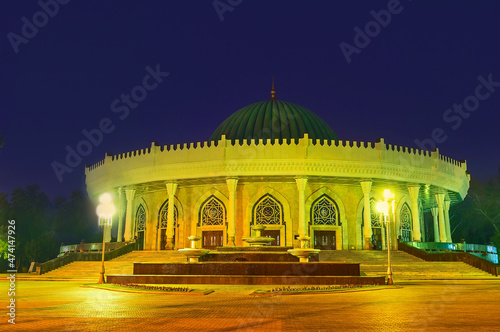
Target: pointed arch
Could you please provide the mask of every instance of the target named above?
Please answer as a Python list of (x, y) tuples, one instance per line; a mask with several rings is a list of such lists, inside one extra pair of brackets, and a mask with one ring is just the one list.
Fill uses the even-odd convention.
[(145, 247), (146, 241), (146, 230), (148, 222), (147, 206), (141, 197), (142, 202), (139, 205), (136, 211), (135, 220), (135, 231), (134, 233), (137, 240), (138, 245), (137, 249), (142, 251)]
[[(370, 199), (370, 219), (372, 230), (372, 243), (375, 249), (381, 249), (385, 248), (385, 244), (386, 240), (385, 235), (385, 228), (383, 224), (380, 220), (380, 213), (377, 212), (376, 207), (376, 203), (381, 199), (376, 193), (372, 193)], [(358, 208), (357, 219), (360, 226), (360, 231), (357, 237), (357, 245), (359, 249), (363, 249), (364, 235), (364, 220), (363, 216), (364, 212), (364, 201), (365, 200), (361, 199), (358, 204)]]
[(145, 231), (146, 229), (146, 212), (143, 204), (140, 204), (136, 212), (136, 230), (139, 231)]
[[(168, 205), (169, 199), (166, 199), (159, 209), (157, 225), (158, 228), (167, 228), (168, 212)], [(174, 224), (175, 226), (178, 222), (179, 216), (179, 212), (177, 207), (177, 203), (175, 199), (174, 200)]]
[(195, 234), (202, 237), (201, 246), (204, 248), (214, 245), (214, 248), (218, 246), (224, 246), (227, 242), (227, 208), (229, 201), (225, 195), (214, 187), (212, 188), (199, 197), (195, 204), (193, 214), (198, 217), (191, 221), (191, 234)]
[(212, 195), (204, 201), (199, 210), (198, 226), (225, 226), (227, 214), (226, 207), (223, 202), (214, 195)]
[(399, 235), (401, 236), (401, 240), (404, 241), (412, 241), (412, 227), (413, 223), (412, 218), (412, 213), (410, 208), (408, 204), (405, 202), (402, 206), (400, 210), (399, 227)]
[(281, 224), (277, 225), (277, 224), (267, 226), (266, 230), (280, 231), (280, 239), (285, 241), (280, 241), (280, 245), (284, 246), (291, 245), (293, 241), (293, 236), (292, 229), (293, 221), (291, 213), (289, 201), (278, 191), (270, 187), (259, 188), (259, 190), (249, 199), (247, 208), (246, 217), (243, 222), (243, 238), (249, 237), (251, 233), (251, 221), (254, 220), (253, 212), (256, 205), (264, 196), (268, 195), (278, 202), (281, 209)]
[[(306, 212), (306, 220), (310, 228), (310, 235), (314, 241), (314, 231), (333, 230), (336, 232), (336, 248), (347, 250), (348, 248), (348, 224), (346, 218), (345, 206), (341, 198), (332, 190), (327, 187), (321, 187), (309, 196), (306, 200), (305, 206)], [(332, 202), (337, 211), (337, 225), (314, 225), (314, 206), (323, 198), (325, 198)]]
[(265, 194), (254, 204), (252, 214), (252, 219), (250, 223), (251, 226), (258, 225), (282, 225), (284, 220), (283, 215), (283, 206), (280, 201), (270, 194)]
[(139, 225), (137, 217), (138, 217), (138, 212), (141, 207), (141, 205), (144, 212), (144, 224), (143, 231), (145, 231), (150, 220), (150, 213), (148, 205), (146, 201), (143, 197), (138, 197), (135, 202), (135, 206), (137, 207), (135, 211), (133, 226), (133, 233), (132, 231), (133, 236), (137, 236), (139, 231)]
[(310, 211), (310, 224), (315, 225), (338, 226), (342, 226), (342, 222), (340, 218), (337, 205), (334, 200), (330, 198), (327, 194), (323, 194), (313, 202)]
[(203, 205), (209, 197), (214, 196), (222, 202), (224, 206), (228, 206), (230, 200), (223, 193), (216, 188), (212, 187), (212, 188), (208, 190), (199, 197), (196, 202), (194, 206), (194, 210), (193, 211), (196, 216), (197, 213), (198, 217), (197, 220), (192, 220), (191, 225), (191, 234), (200, 235), (197, 230), (201, 224), (199, 216), (200, 215), (200, 211)]
[(411, 206), (411, 200), (409, 195), (402, 195), (397, 203), (396, 210), (396, 225), (394, 237), (391, 236), (391, 241), (394, 241), (394, 243), (397, 243), (397, 238), (401, 238), (402, 241), (413, 241), (412, 235), (413, 227), (412, 219), (413, 221)]

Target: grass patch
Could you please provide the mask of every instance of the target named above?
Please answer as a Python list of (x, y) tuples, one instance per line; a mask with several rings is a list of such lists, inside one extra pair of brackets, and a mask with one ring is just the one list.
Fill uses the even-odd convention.
[(342, 292), (349, 291), (366, 290), (370, 290), (383, 288), (386, 286), (372, 285), (330, 285), (326, 286), (302, 286), (298, 287), (286, 286), (281, 287), (273, 288), (269, 290), (258, 290), (254, 291), (251, 295), (290, 295), (294, 294), (317, 293)]
[(85, 287), (101, 289), (116, 291), (136, 293), (164, 294), (177, 295), (205, 295), (209, 294), (213, 292), (213, 290), (201, 290), (193, 289), (186, 287), (179, 287), (163, 286), (143, 284), (85, 284), (81, 287)]

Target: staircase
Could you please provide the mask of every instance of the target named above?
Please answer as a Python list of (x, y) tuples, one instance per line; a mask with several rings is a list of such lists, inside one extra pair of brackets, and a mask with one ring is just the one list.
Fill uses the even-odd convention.
[[(106, 275), (117, 274), (133, 274), (133, 262), (172, 262), (179, 263), (186, 262), (186, 256), (176, 251), (168, 251), (134, 251), (109, 261), (105, 261), (105, 271)], [(89, 279), (94, 279), (98, 278), (101, 270), (101, 261), (76, 261), (42, 275), (43, 277), (52, 278), (66, 278)]]
[[(474, 279), (495, 278), (490, 274), (462, 262), (430, 262), (420, 259), (402, 251), (391, 251), (391, 264), (395, 280), (422, 279)], [(356, 262), (360, 263), (360, 271), (368, 276), (378, 276), (387, 275), (387, 251), (372, 250), (368, 251), (362, 250), (340, 250), (336, 251), (324, 251), (320, 252), (320, 261), (335, 261)]]
[[(391, 251), (391, 263), (395, 280), (424, 279), (490, 279), (496, 277), (462, 262), (430, 262), (422, 260), (402, 251)], [(385, 276), (387, 272), (387, 251), (369, 250), (339, 250), (335, 251), (322, 251), (319, 255), (320, 261), (333, 262), (338, 261), (350, 263), (359, 263), (362, 274), (369, 276)], [(105, 262), (105, 271), (107, 275), (133, 274), (133, 262), (156, 263), (183, 263), (187, 261), (184, 255), (176, 251), (132, 251), (132, 252)], [(84, 279), (98, 279), (101, 268), (101, 261), (76, 261), (42, 275), (42, 277), (53, 278)]]

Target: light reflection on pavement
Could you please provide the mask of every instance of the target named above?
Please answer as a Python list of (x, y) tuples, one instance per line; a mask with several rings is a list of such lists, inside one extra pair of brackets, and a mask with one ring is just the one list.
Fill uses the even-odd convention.
[[(255, 297), (249, 295), (253, 290), (270, 288), (274, 286), (189, 285), (190, 288), (215, 289), (214, 293), (207, 295), (175, 295), (128, 293), (80, 287), (85, 282), (53, 281), (16, 281), (16, 330), (59, 331), (221, 331), (249, 330), (260, 331), (344, 331), (349, 330), (394, 331), (478, 330), (495, 331), (499, 326), (498, 310), (500, 302), (500, 280), (450, 281), (422, 281), (401, 283), (402, 288), (340, 293)], [(15, 330), (7, 322), (8, 317), (4, 314), (0, 330)], [(6, 281), (1, 281), (0, 286), (6, 290), (8, 285)], [(2, 303), (7, 303), (6, 291)]]

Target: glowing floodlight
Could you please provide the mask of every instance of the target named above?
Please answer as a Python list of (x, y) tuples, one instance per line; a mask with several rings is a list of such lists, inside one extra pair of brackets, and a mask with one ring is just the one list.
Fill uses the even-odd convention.
[(380, 213), (386, 216), (389, 214), (389, 205), (387, 201), (380, 201), (376, 203), (376, 210)]
[(386, 201), (387, 200), (393, 200), (395, 196), (390, 190), (391, 189), (385, 189), (383, 193), (383, 195)]
[(112, 224), (112, 216), (116, 213), (116, 209), (112, 201), (112, 196), (108, 193), (103, 193), (99, 198), (99, 202), (101, 203), (97, 206), (96, 211), (96, 212), (99, 218), (99, 225), (102, 226), (111, 226)]

